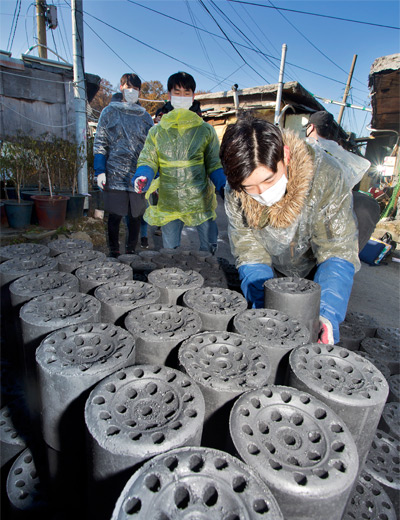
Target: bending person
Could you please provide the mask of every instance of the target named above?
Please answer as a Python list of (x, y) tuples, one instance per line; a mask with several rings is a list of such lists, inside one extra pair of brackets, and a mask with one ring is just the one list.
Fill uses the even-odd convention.
[(277, 275), (304, 277), (311, 276), (321, 287), (320, 319), (321, 323), (320, 340), (325, 344), (339, 341), (339, 325), (344, 319), (350, 295), (355, 271), (359, 269), (357, 225), (353, 214), (351, 193), (345, 182), (343, 172), (332, 158), (317, 146), (314, 150), (291, 132), (282, 133), (279, 129), (266, 121), (246, 116), (228, 127), (222, 141), (220, 155), (227, 181), (225, 192), (225, 207), (229, 222), (229, 236), (231, 248), (240, 274), (242, 291), (248, 301), (255, 307), (264, 307), (263, 282)]
[(370, 162), (365, 158), (350, 152), (346, 150), (333, 139), (334, 134), (333, 123), (333, 115), (326, 111), (318, 111), (311, 115), (306, 126), (306, 133), (307, 143), (312, 146), (320, 146), (325, 152), (333, 157), (341, 164), (349, 189), (353, 189), (353, 207), (357, 220), (359, 236), (359, 251), (361, 251), (367, 243), (371, 236), (380, 217), (380, 208), (378, 203), (373, 197), (358, 191), (358, 187), (361, 180), (370, 167)]

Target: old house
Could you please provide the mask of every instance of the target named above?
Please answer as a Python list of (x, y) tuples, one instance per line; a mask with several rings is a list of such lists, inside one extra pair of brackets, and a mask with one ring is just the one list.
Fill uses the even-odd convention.
[[(249, 88), (239, 89), (234, 85), (232, 90), (198, 95), (195, 97), (201, 104), (202, 113), (205, 120), (213, 126), (221, 139), (227, 125), (236, 121), (238, 110), (249, 110), (259, 117), (264, 118), (273, 123), (274, 121), (278, 84), (272, 84)], [(325, 109), (312, 94), (299, 83), (294, 81), (283, 84), (280, 112), (280, 124), (282, 128), (290, 128), (300, 135), (304, 136), (304, 127), (311, 113)], [(342, 128), (337, 126), (337, 133), (339, 138), (346, 140), (348, 137)]]
[[(75, 113), (73, 79), (73, 66), (69, 63), (40, 58), (25, 54), (21, 55), (21, 59), (13, 58), (9, 52), (0, 51), (0, 140), (8, 136), (13, 136), (20, 132), (36, 137), (47, 132), (64, 139), (68, 139), (75, 136)], [(91, 74), (85, 74), (88, 101), (91, 101), (98, 90), (101, 77)]]

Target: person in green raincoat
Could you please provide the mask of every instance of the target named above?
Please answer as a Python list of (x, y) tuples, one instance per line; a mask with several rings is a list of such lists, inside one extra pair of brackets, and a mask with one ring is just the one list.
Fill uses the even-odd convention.
[[(132, 181), (132, 185), (137, 193), (148, 192), (147, 197), (158, 188), (158, 205), (149, 205), (144, 216), (145, 221), (154, 226), (162, 226), (163, 247), (173, 249), (180, 246), (182, 229), (186, 225), (197, 229), (200, 242), (200, 250), (215, 253), (217, 246), (218, 229), (215, 221), (217, 202), (215, 190), (219, 191), (222, 196), (226, 180), (219, 157), (219, 140), (213, 127), (207, 123), (196, 113), (199, 109), (198, 103), (194, 102), (195, 80), (189, 73), (179, 72), (168, 78), (168, 93), (169, 101), (163, 108), (164, 114), (159, 124), (151, 129), (146, 139), (144, 147), (138, 159), (137, 169)], [(155, 178), (158, 171), (160, 176)]]

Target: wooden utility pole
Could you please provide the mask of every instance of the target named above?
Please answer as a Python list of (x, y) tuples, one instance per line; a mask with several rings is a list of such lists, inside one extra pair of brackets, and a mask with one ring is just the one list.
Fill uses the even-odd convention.
[(38, 56), (41, 58), (47, 59), (47, 46), (46, 27), (45, 14), (46, 4), (46, 0), (37, 0), (36, 3), (37, 25), (37, 30), (38, 46), (39, 44), (38, 51)]
[[(346, 104), (347, 99), (349, 91), (350, 91), (350, 87), (353, 74), (357, 57), (357, 55), (354, 55), (351, 67), (347, 81), (344, 94), (342, 101), (343, 104)], [(340, 110), (337, 122), (339, 126), (341, 124), (341, 120), (343, 115), (345, 106), (342, 106)]]

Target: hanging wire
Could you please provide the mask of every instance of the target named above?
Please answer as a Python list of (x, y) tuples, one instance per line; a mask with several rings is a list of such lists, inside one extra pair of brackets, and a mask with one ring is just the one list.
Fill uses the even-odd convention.
[[(222, 15), (242, 36), (260, 53), (262, 53), (262, 52), (247, 36), (236, 24), (235, 25), (231, 19), (218, 7), (213, 0), (210, 0), (210, 3), (213, 5), (214, 9), (219, 11)], [(266, 57), (266, 61), (276, 69), (279, 71), (279, 66), (272, 62), (271, 59), (267, 58)]]
[[(156, 10), (145, 5), (139, 3), (133, 0), (125, 0), (128, 2), (138, 6), (172, 20), (187, 26), (194, 27), (193, 25), (189, 23)], [(299, 69), (312, 74), (343, 85), (346, 85), (346, 82), (330, 77), (320, 73), (287, 61), (286, 60), (286, 65)], [(241, 47), (263, 55), (264, 56), (274, 60), (280, 61), (280, 58), (258, 51), (253, 48), (238, 42), (232, 40), (234, 44)], [(199, 30), (204, 32), (216, 38), (226, 40), (225, 37), (198, 26), (197, 26)], [(364, 93), (366, 89), (363, 90), (354, 86), (353, 89)]]
[[(143, 41), (112, 25), (91, 14), (86, 11), (83, 11), (86, 15), (111, 28), (116, 31), (150, 49), (171, 59), (180, 63), (206, 77), (213, 80), (215, 79), (211, 74), (206, 71), (177, 58)], [(67, 0), (63, 0), (67, 3)]]
[[(246, 15), (250, 18), (251, 22), (259, 31), (262, 35), (272, 47), (275, 52), (279, 56), (279, 51), (269, 39), (265, 33), (265, 31), (263, 32), (248, 10), (246, 10), (242, 4), (240, 7)], [(285, 73), (287, 77), (293, 81), (297, 81), (292, 75), (287, 72), (293, 68), (286, 61)], [(233, 3), (229, 3), (230, 6), (239, 17), (240, 16), (236, 9)], [(254, 35), (260, 43), (261, 45), (265, 45), (258, 36), (256, 36), (253, 31)], [(242, 18), (243, 23), (245, 23), (246, 27), (250, 30), (252, 30), (250, 26), (245, 22), (244, 18)], [(280, 57), (270, 57), (273, 59), (280, 60)], [(274, 66), (279, 70), (279, 65)], [(268, 48), (266, 47), (267, 51), (270, 52)], [(292, 69), (292, 73), (295, 74), (295, 73)]]
[(291, 9), (273, 6), (273, 7), (262, 4), (251, 2), (245, 2), (241, 0), (229, 0), (227, 1), (246, 5), (250, 5), (267, 8), (271, 9), (272, 8), (282, 11), (286, 11), (313, 16), (326, 18), (355, 23), (369, 25), (384, 28), (400, 30), (400, 27), (395, 26), (391, 26), (369, 22), (333, 16), (309, 12), (302, 11)]
[[(58, 56), (58, 50), (55, 39), (54, 35), (54, 31), (52, 30), (51, 30), (52, 37), (55, 48), (55, 49)], [(58, 60), (60, 61), (59, 57)]]
[(230, 74), (225, 78), (215, 85), (210, 89), (212, 91), (218, 86), (222, 83), (226, 82), (227, 78), (228, 79), (245, 66), (245, 64), (242, 64), (242, 65)]
[(30, 8), (35, 5), (32, 3), (30, 3), (27, 8), (26, 11), (24, 19), (24, 23), (26, 39), (27, 47), (30, 47), (28, 35), (27, 26), (28, 13)]
[[(20, 13), (21, 9), (21, 0), (17, 0), (14, 12), (11, 29), (10, 28), (10, 33), (7, 45), (7, 51), (11, 51), (16, 31), (18, 23)], [(11, 39), (11, 34), (12, 34), (12, 38)], [(14, 25), (14, 21), (15, 19), (15, 23)]]
[(205, 45), (201, 37), (200, 31), (199, 31), (198, 27), (195, 26), (194, 21), (194, 17), (191, 9), (188, 0), (185, 0), (185, 1), (190, 17), (195, 28), (196, 34), (205, 57), (209, 65), (211, 70), (216, 78), (216, 73), (212, 63), (209, 56)]
[(203, 1), (204, 0), (199, 0), (200, 3), (206, 11), (214, 21), (221, 31), (225, 36), (238, 55), (239, 55), (249, 68), (250, 68), (268, 84), (268, 80), (261, 75), (257, 70), (248, 63), (237, 49), (233, 43), (229, 38), (217, 21), (215, 19), (206, 6)]
[[(60, 3), (60, 0), (58, 0), (58, 4), (60, 15), (61, 24), (59, 25), (60, 29), (59, 34), (60, 34), (60, 38), (64, 49), (65, 55), (70, 62), (74, 61), (73, 60), (72, 55), (69, 46), (67, 51), (68, 40), (62, 11), (62, 7)], [(64, 30), (65, 37), (65, 41), (64, 42), (63, 31)], [(67, 44), (66, 46), (65, 42), (66, 40)]]

